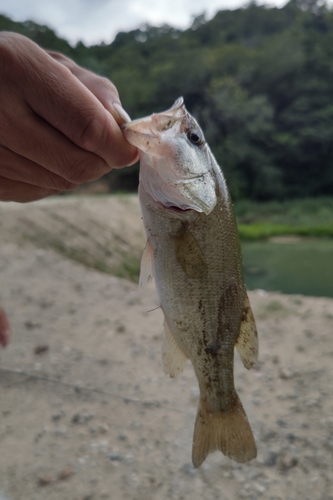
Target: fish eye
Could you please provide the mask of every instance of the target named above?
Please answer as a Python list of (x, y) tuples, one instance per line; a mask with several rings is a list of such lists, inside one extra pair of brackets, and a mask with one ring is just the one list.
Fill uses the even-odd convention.
[(203, 142), (201, 135), (198, 130), (190, 130), (187, 135), (190, 142), (196, 145), (201, 145)]

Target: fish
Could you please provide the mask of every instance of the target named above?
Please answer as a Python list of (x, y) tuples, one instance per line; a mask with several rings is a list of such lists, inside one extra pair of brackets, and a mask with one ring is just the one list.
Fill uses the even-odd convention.
[(255, 321), (244, 283), (241, 250), (233, 207), (224, 176), (206, 141), (202, 130), (196, 120), (186, 109), (183, 98), (179, 98), (169, 110), (121, 125), (126, 140), (138, 148), (140, 157), (139, 197), (147, 240), (141, 263), (140, 286), (144, 285), (151, 276), (154, 280), (164, 318), (164, 331), (162, 345), (162, 359), (164, 371), (172, 377), (179, 376), (187, 360), (191, 361), (199, 384), (200, 396), (193, 437), (192, 462), (195, 467), (199, 467), (210, 453), (219, 450), (228, 457), (242, 464), (256, 457), (257, 449), (251, 428), (234, 384), (234, 348), (236, 348), (245, 367), (249, 369), (255, 365), (258, 355), (258, 339)]

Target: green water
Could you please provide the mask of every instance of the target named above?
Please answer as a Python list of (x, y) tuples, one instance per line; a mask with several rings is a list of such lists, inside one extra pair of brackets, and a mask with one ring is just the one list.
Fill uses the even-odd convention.
[(304, 240), (294, 243), (250, 242), (242, 243), (244, 270), (247, 287), (251, 290), (260, 288), (269, 291), (279, 291), (283, 293), (333, 297), (333, 239), (319, 239), (317, 240)]

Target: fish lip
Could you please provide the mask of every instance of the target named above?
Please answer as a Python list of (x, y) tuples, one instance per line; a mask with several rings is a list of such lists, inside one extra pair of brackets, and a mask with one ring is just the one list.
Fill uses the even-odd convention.
[(139, 118), (131, 121), (131, 122), (123, 123), (119, 126), (123, 130), (127, 130), (133, 128), (134, 128), (139, 124), (151, 123), (151, 116), (147, 116), (149, 117)]
[(194, 213), (198, 214), (203, 212), (201, 210), (197, 210), (194, 208), (189, 208), (191, 207), (186, 208), (182, 208), (174, 204), (167, 205), (161, 202), (154, 199), (154, 203), (156, 204), (159, 209), (161, 209), (178, 214), (187, 214)]
[(165, 210), (166, 210), (179, 214), (200, 213), (198, 211), (192, 208), (189, 208), (183, 209), (174, 205), (168, 206), (161, 204)]
[[(153, 114), (143, 118), (140, 118), (121, 124), (120, 127), (123, 130), (129, 129), (135, 127), (138, 123), (142, 124), (146, 122), (152, 122), (152, 116), (165, 116), (174, 118), (175, 121), (178, 121), (182, 119), (186, 116), (186, 111), (184, 107), (184, 100), (182, 96), (175, 101), (172, 107), (167, 110), (160, 113), (153, 113)], [(181, 109), (179, 108), (183, 108), (182, 115), (175, 117), (175, 113)]]

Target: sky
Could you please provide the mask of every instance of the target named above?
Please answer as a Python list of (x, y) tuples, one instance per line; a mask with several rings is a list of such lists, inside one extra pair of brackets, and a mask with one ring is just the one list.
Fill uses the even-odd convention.
[[(16, 21), (32, 20), (41, 24), (45, 24), (54, 29), (57, 35), (67, 39), (70, 43), (74, 44), (81, 40), (87, 45), (98, 44), (102, 42), (110, 43), (119, 31), (127, 31), (136, 28), (145, 23), (158, 26), (166, 23), (179, 28), (185, 28), (189, 26), (195, 16), (205, 12), (208, 20), (219, 10), (226, 9), (233, 9), (244, 5), (247, 0), (0, 0), (0, 13), (8, 16)], [(266, 3), (270, 5), (282, 6), (288, 0), (264, 0), (257, 3)]]

